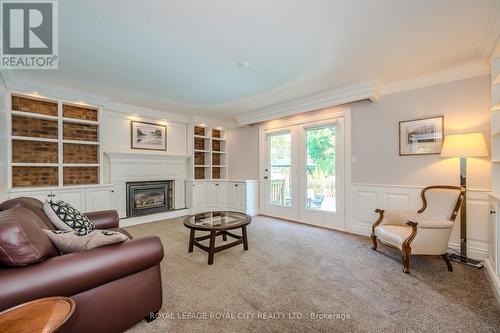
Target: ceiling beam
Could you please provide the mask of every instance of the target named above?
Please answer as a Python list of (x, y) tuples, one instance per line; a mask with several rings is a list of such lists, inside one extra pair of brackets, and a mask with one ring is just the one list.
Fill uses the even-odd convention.
[(271, 106), (258, 109), (239, 114), (234, 117), (240, 126), (248, 125), (292, 115), (354, 102), (364, 100), (369, 100), (373, 102), (378, 101), (379, 97), (379, 91), (380, 83), (377, 79), (340, 87), (325, 91), (278, 103)]

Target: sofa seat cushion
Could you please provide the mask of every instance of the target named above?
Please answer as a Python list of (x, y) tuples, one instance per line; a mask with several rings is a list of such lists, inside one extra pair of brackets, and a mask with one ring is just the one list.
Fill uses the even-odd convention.
[(116, 231), (106, 230), (95, 230), (85, 235), (80, 235), (77, 233), (72, 231), (52, 230), (44, 230), (47, 235), (51, 240), (57, 249), (63, 253), (70, 253), (83, 251), (95, 248), (122, 242), (128, 239), (126, 235)]
[(50, 257), (57, 255), (57, 251), (50, 240), (40, 227), (41, 222), (36, 214), (25, 208), (19, 207), (0, 212), (0, 263), (4, 265), (13, 267), (24, 266), (40, 262)]
[(80, 235), (85, 235), (91, 232), (95, 229), (95, 224), (84, 214), (83, 214), (69, 204), (63, 201), (46, 201), (44, 204), (44, 210), (46, 214), (50, 219), (52, 223), (57, 229), (65, 231), (73, 231)]

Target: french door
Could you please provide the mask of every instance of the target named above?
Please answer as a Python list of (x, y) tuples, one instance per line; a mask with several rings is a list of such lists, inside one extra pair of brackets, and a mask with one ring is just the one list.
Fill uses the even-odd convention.
[(301, 124), (279, 128), (264, 129), (264, 203), (263, 212), (268, 215), (289, 219), (311, 224), (340, 229), (344, 229), (344, 162), (345, 158), (344, 117), (339, 118)]

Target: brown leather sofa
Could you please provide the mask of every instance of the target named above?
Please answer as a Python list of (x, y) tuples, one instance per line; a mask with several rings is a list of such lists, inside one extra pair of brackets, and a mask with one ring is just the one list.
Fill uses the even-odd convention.
[[(22, 303), (49, 296), (67, 296), (75, 300), (77, 305), (74, 313), (68, 321), (61, 327), (60, 332), (122, 332), (143, 319), (153, 319), (152, 315), (162, 307), (162, 289), (159, 265), (163, 257), (163, 248), (158, 236), (139, 239), (132, 239), (122, 243), (71, 254), (58, 255), (56, 250), (51, 256), (38, 263), (20, 267), (0, 266), (0, 311), (4, 310)], [(38, 228), (55, 229), (43, 210), (43, 203), (33, 198), (19, 198), (0, 203), (0, 212), (25, 210), (17, 207), (22, 207), (31, 211), (30, 228), (34, 225)], [(126, 231), (117, 228), (119, 220), (116, 211), (102, 211), (85, 214), (96, 224), (97, 229), (114, 229), (130, 236)], [(10, 237), (5, 230), (1, 237)]]

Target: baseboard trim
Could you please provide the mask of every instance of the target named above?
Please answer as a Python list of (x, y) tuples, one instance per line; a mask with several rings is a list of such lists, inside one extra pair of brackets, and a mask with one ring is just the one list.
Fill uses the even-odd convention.
[(500, 278), (495, 272), (489, 260), (490, 259), (485, 259), (484, 262), (484, 266), (486, 270), (486, 273), (487, 277), (493, 288), (494, 293), (498, 303), (500, 304)]
[(189, 209), (181, 209), (175, 211), (149, 215), (129, 218), (121, 219), (119, 223), (120, 227), (126, 227), (136, 225), (161, 221), (162, 220), (175, 218), (191, 214)]

